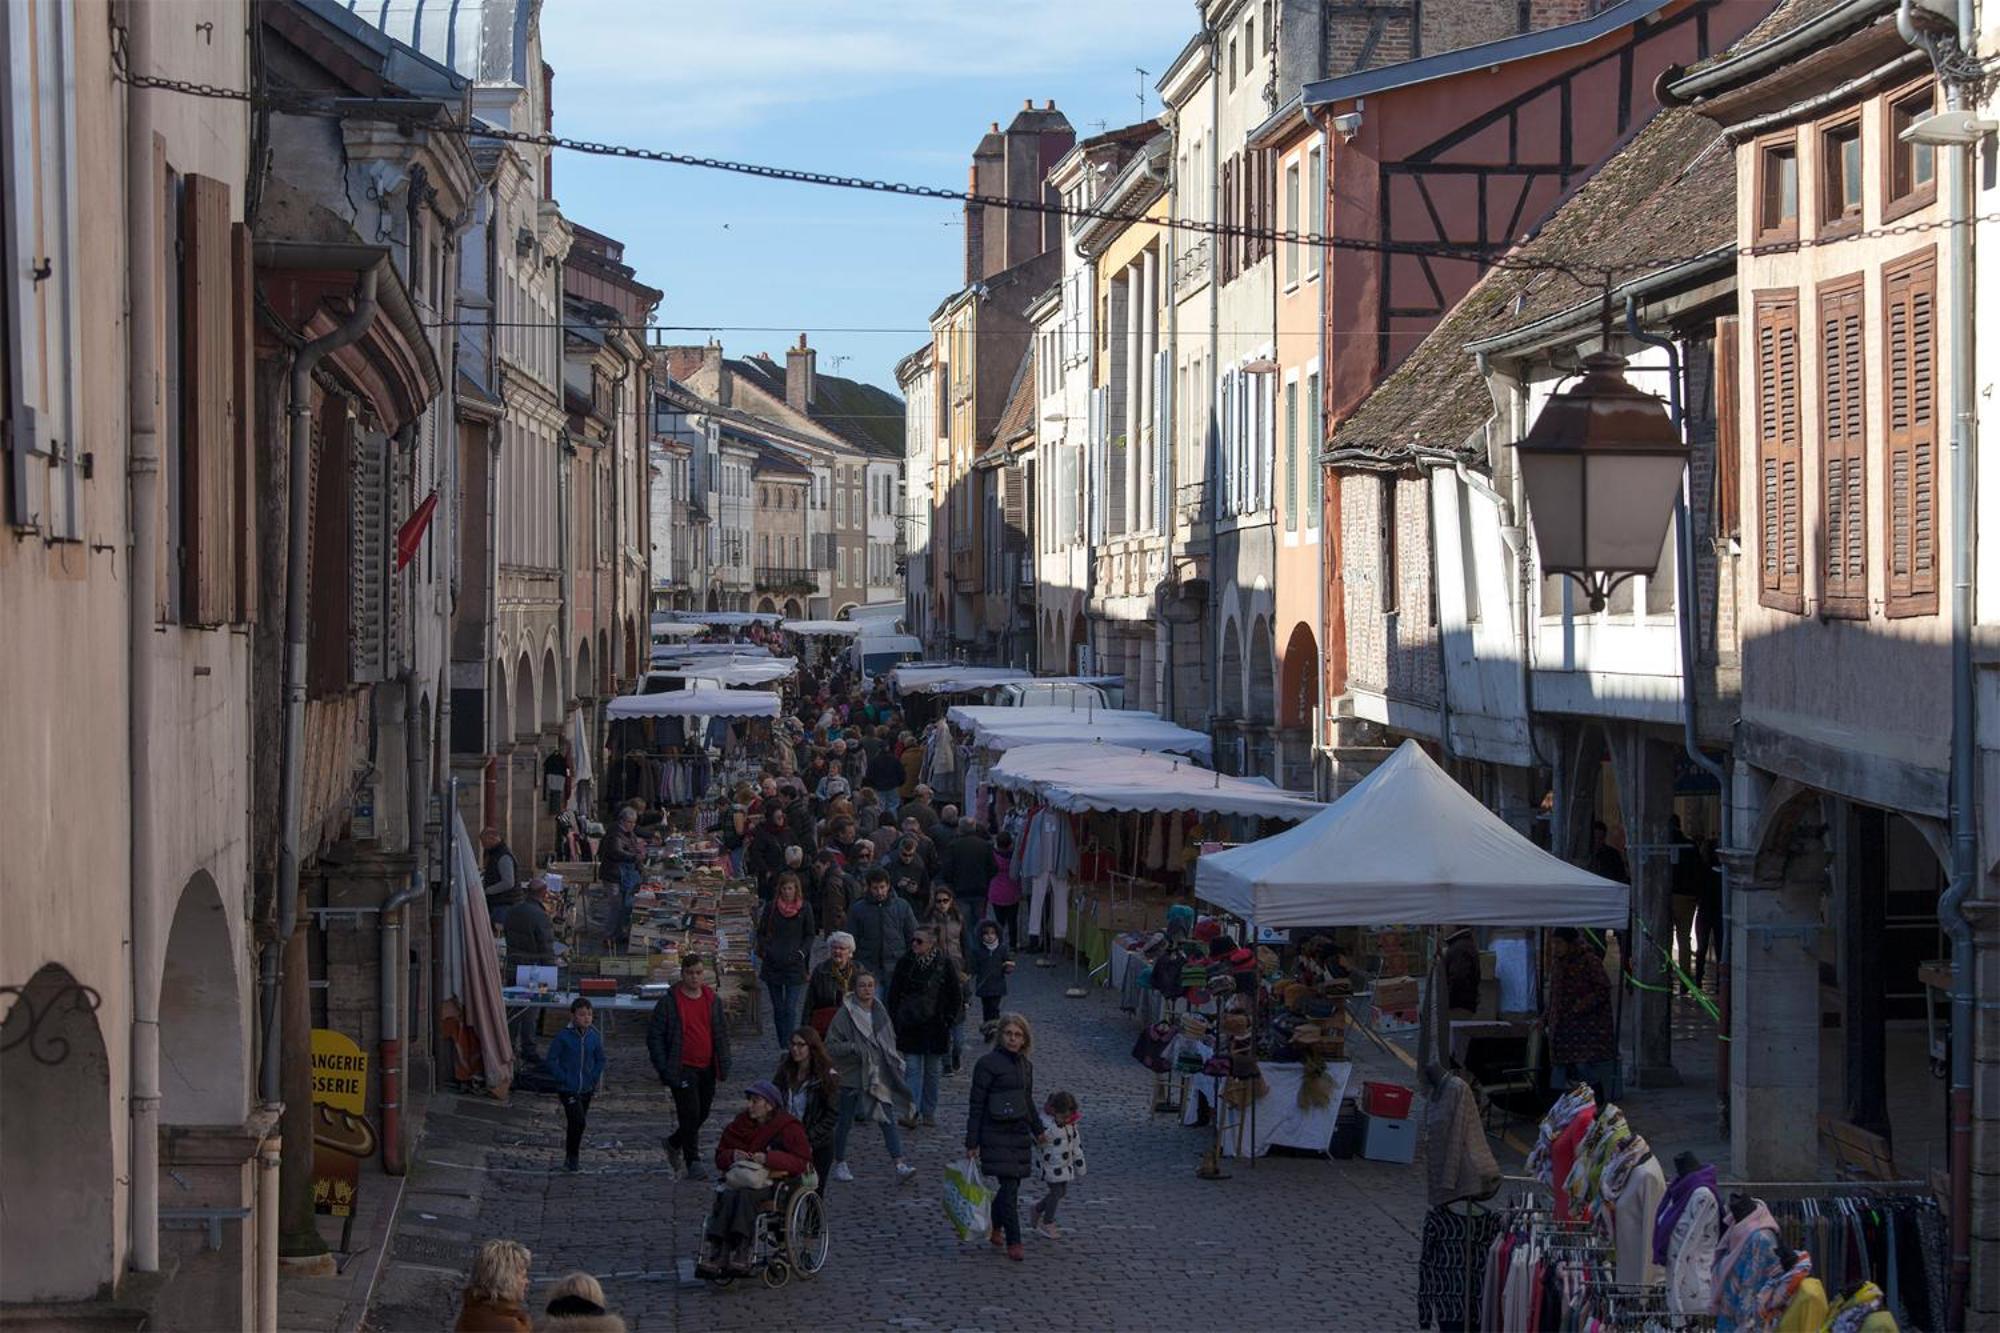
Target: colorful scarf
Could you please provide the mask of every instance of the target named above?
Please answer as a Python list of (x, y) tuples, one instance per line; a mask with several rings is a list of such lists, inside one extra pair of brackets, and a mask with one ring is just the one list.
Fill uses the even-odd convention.
[[(1554, 1184), (1551, 1152), (1554, 1142), (1586, 1107), (1595, 1107), (1594, 1094), (1588, 1084), (1580, 1083), (1557, 1100), (1541, 1123), (1536, 1143), (1527, 1160), (1527, 1171), (1545, 1184)], [(1196, 926), (1196, 938), (1200, 937), (1200, 927)]]
[(1753, 1200), (1755, 1206), (1747, 1216), (1729, 1226), (1717, 1248), (1714, 1267), (1717, 1313), (1721, 1312), (1725, 1292), (1746, 1250), (1759, 1232), (1777, 1233), (1776, 1221), (1762, 1200)]
[(1667, 1187), (1656, 1214), (1653, 1236), (1653, 1259), (1656, 1264), (1666, 1265), (1673, 1233), (1681, 1216), (1698, 1190), (1706, 1188), (1712, 1191), (1718, 1175), (1713, 1165), (1705, 1165), (1680, 1176)]
[(1865, 1281), (1852, 1292), (1835, 1305), (1829, 1314), (1825, 1327), (1828, 1333), (1858, 1333), (1871, 1315), (1883, 1309), (1885, 1301), (1883, 1290), (1872, 1282)]
[(1799, 1250), (1791, 1267), (1773, 1275), (1758, 1291), (1757, 1300), (1759, 1314), (1768, 1326), (1775, 1326), (1791, 1303), (1803, 1281), (1812, 1274), (1813, 1266), (1809, 1251)]

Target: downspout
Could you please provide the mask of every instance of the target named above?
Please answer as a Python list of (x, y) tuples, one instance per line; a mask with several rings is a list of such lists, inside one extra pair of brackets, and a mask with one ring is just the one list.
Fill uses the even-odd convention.
[(284, 721), (279, 822), (279, 852), (276, 931), (260, 958), (260, 999), (264, 1041), (260, 1071), (260, 1096), (268, 1105), (281, 1102), (282, 1033), (277, 1014), (283, 949), (297, 927), (306, 681), (308, 528), (311, 504), (310, 467), (312, 441), (312, 374), (323, 357), (354, 342), (366, 331), (377, 312), (377, 290), (382, 261), (378, 261), (357, 276), (354, 309), (335, 330), (302, 346), (295, 354), (289, 377), (289, 472), (283, 708)]
[[(405, 738), (407, 847), (411, 860), (408, 884), (383, 901), (379, 922), (379, 1041), (381, 1076), (382, 1162), (385, 1175), (400, 1176), (407, 1172), (407, 1158), (402, 1133), (402, 1093), (403, 1017), (399, 1003), (404, 962), (407, 906), (425, 893), (422, 831), (426, 801), (423, 778), (426, 757), (421, 741), (418, 677), (413, 668), (402, 673)], [(415, 586), (415, 561), (411, 564), (411, 584)]]
[[(1939, 924), (1952, 943), (1949, 1118), (1950, 1254), (1948, 1307), (1953, 1325), (1961, 1323), (1968, 1303), (1971, 1265), (1972, 1105), (1975, 952), (1972, 927), (1964, 907), (1978, 878), (1974, 675), (1972, 653), (1975, 442), (1973, 266), (1970, 205), (1973, 156), (1970, 143), (1941, 144), (1938, 150), (1946, 184), (1947, 282), (1950, 291), (1951, 503), (1951, 745), (1949, 813), (1951, 848), (1948, 884), (1938, 903)], [(1975, 32), (1972, 0), (1958, 0), (1955, 42), (1960, 61), (1971, 54)], [(1941, 65), (1936, 43), (1920, 37), (1912, 23), (1911, 0), (1900, 0), (1896, 27), (1906, 42), (1922, 47)], [(1967, 110), (1965, 82), (1939, 68), (1948, 110)]]
[[(1329, 380), (1328, 313), (1332, 283), (1331, 247), (1323, 245), (1317, 260), (1320, 282), (1316, 323), (1319, 401), (1312, 404), (1312, 420), (1323, 424), (1309, 443), (1308, 462), (1320, 480), (1321, 512), (1312, 518), (1320, 527), (1321, 552), (1319, 573), (1315, 580), (1315, 623), (1324, 639), (1329, 629), (1326, 607), (1328, 547), (1339, 541), (1338, 526), (1328, 521), (1325, 512), (1325, 468), (1319, 458), (1325, 447), (1323, 400)], [(1326, 738), (1326, 659), (1331, 647), (1322, 644), (1320, 662), (1315, 675), (1312, 748), (1316, 756)], [(1322, 166), (1322, 196), (1331, 190), (1333, 148), (1326, 126), (1321, 123), (1314, 108), (1301, 101), (1309, 125), (1319, 134)], [(1321, 783), (1322, 765), (1314, 758), (1315, 795), (1323, 798), (1330, 795), (1330, 784)], [(1322, 229), (1332, 213), (1321, 198)]]
[[(1691, 519), (1691, 460), (1676, 494), (1673, 519), (1676, 532), (1676, 617), (1681, 657), (1684, 750), (1689, 760), (1715, 780), (1718, 788), (1718, 846), (1735, 846), (1732, 793), (1725, 767), (1701, 751), (1698, 733), (1698, 689), (1696, 674), (1700, 636), (1694, 531)], [(1677, 433), (1686, 444), (1684, 371), (1677, 343), (1671, 337), (1648, 332), (1640, 321), (1637, 297), (1627, 296), (1625, 311), (1628, 334), (1637, 342), (1662, 349), (1669, 361), (1669, 411)], [(1729, 992), (1729, 963), (1728, 948), (1733, 912), (1731, 885), (1726, 861), (1722, 861), (1720, 895), (1723, 906), (1722, 945), (1718, 953), (1718, 984), (1726, 1005)], [(1728, 1012), (1725, 1008), (1717, 1033), (1717, 1076), (1719, 1111), (1726, 1123), (1728, 1096)]]
[[(1207, 630), (1217, 654), (1208, 671), (1210, 681), (1208, 713), (1211, 735), (1220, 704), (1219, 535), (1219, 478), (1217, 465), (1222, 423), (1216, 411), (1216, 391), (1219, 380), (1219, 290), (1222, 268), (1220, 251), (1224, 237), (1211, 228), (1210, 276), (1208, 285), (1209, 305), (1208, 380), (1204, 418), (1210, 425), (1206, 444), (1204, 506), (1208, 512), (1210, 529), (1207, 610)], [(1220, 77), (1219, 36), (1216, 27), (1206, 24), (1210, 95), (1210, 134), (1219, 131)], [(1211, 150), (1208, 163), (1209, 207), (1208, 214), (1212, 227), (1221, 220), (1220, 166)]]
[[(126, 141), (128, 288), (128, 461), (131, 548), (128, 579), (129, 914), (132, 1017), (130, 1030), (129, 1265), (136, 1272), (159, 1271), (159, 1119), (161, 1098), (156, 957), (161, 941), (153, 872), (159, 859), (150, 794), (153, 726), (155, 590), (159, 576), (159, 377), (156, 334), (159, 251), (156, 225), (152, 97), (135, 87), (128, 87)], [(122, 15), (129, 66), (142, 70), (151, 68), (145, 6), (129, 0)]]

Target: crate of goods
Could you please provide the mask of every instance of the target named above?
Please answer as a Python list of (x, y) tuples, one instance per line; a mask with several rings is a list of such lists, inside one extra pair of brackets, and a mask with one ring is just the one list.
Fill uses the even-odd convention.
[(1419, 983), (1414, 977), (1402, 976), (1393, 978), (1385, 977), (1378, 979), (1373, 990), (1373, 1003), (1378, 1009), (1392, 1011), (1415, 1011), (1420, 1005)]
[(1365, 1081), (1362, 1088), (1362, 1105), (1365, 1112), (1372, 1117), (1379, 1117), (1390, 1120), (1408, 1119), (1413, 1097), (1413, 1090), (1403, 1085), (1385, 1082)]
[(1362, 1138), (1362, 1156), (1368, 1160), (1408, 1164), (1414, 1160), (1417, 1140), (1417, 1122), (1413, 1119), (1392, 1119), (1364, 1114), (1365, 1126)]

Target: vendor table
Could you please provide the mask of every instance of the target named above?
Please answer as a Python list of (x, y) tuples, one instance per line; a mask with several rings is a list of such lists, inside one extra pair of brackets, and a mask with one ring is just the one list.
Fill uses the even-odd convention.
[[(1265, 1156), (1274, 1145), (1327, 1154), (1336, 1128), (1339, 1108), (1354, 1069), (1351, 1062), (1328, 1062), (1324, 1067), (1333, 1085), (1325, 1106), (1311, 1109), (1300, 1108), (1297, 1097), (1306, 1072), (1301, 1064), (1263, 1062), (1260, 1067), (1270, 1091), (1256, 1102), (1254, 1156)], [(1220, 1140), (1224, 1156), (1237, 1156), (1237, 1125), (1247, 1114), (1247, 1108), (1232, 1107), (1220, 1097), (1222, 1080), (1208, 1075), (1196, 1075), (1189, 1078), (1190, 1093), (1183, 1114), (1183, 1124), (1197, 1124), (1200, 1099), (1207, 1098), (1223, 1118)]]
[[(576, 996), (575, 992), (554, 991), (526, 994), (514, 988), (503, 988), (503, 1002), (510, 1022), (529, 1010), (567, 1010)], [(588, 996), (596, 1013), (605, 1016), (606, 1032), (610, 1033), (616, 1014), (623, 1012), (651, 1013), (657, 997), (622, 992), (614, 994), (593, 994)]]

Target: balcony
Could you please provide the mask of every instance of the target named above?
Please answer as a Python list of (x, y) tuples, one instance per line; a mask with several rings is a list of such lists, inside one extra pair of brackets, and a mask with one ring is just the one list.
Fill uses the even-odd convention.
[(754, 569), (754, 588), (761, 592), (811, 592), (817, 588), (817, 576), (814, 569), (758, 565)]

